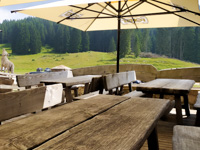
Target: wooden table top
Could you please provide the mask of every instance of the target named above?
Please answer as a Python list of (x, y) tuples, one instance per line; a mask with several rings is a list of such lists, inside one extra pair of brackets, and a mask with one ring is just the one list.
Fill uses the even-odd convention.
[(107, 149), (111, 150), (122, 149), (139, 149), (143, 144), (154, 128), (158, 120), (169, 105), (170, 101), (166, 100), (143, 98), (132, 98), (120, 96), (106, 95), (98, 95), (98, 96), (87, 99), (77, 101), (67, 104), (30, 116), (26, 118), (9, 123), (0, 126), (0, 149), (34, 149), (32, 148), (41, 149), (45, 148), (48, 149), (88, 149), (86, 150), (95, 149)]
[(62, 83), (66, 85), (64, 86), (71, 86), (75, 85), (80, 84), (90, 83), (93, 77), (101, 77), (101, 75), (87, 75), (83, 76), (78, 76), (67, 78), (60, 78), (56, 79), (42, 80), (39, 82), (47, 84)]
[(194, 80), (176, 79), (156, 79), (149, 82), (142, 84), (141, 84), (138, 86), (136, 88), (137, 91), (147, 92), (158, 93), (175, 94), (185, 94), (189, 93), (189, 92), (195, 83), (195, 81)]

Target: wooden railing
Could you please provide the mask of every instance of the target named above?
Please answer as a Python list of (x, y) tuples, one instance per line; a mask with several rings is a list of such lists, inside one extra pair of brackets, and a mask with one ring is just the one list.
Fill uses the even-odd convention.
[[(121, 73), (122, 72), (130, 71), (134, 70), (136, 73), (136, 75), (137, 79), (146, 82), (155, 79), (157, 74), (157, 70), (154, 66), (150, 65), (132, 64), (122, 64), (119, 69)], [(89, 74), (94, 75), (104, 75), (116, 73), (116, 65), (107, 65), (103, 66), (98, 66), (82, 68), (74, 69), (72, 71), (74, 76), (87, 75)]]
[[(122, 72), (135, 70), (137, 79), (142, 81), (145, 82), (153, 80), (157, 78), (163, 78), (182, 79), (191, 79), (197, 81), (195, 82), (200, 82), (200, 67), (184, 68), (167, 69), (158, 71), (155, 67), (151, 65), (141, 64), (122, 64), (119, 69), (121, 73)], [(98, 66), (82, 68), (73, 69), (72, 71), (74, 76), (85, 75), (91, 74), (92, 75), (97, 75), (95, 74), (101, 75), (105, 75), (113, 73), (116, 73), (116, 65), (106, 65), (102, 66)]]

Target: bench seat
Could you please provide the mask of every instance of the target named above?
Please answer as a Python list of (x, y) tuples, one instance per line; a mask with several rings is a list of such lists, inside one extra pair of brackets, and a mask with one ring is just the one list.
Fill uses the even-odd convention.
[(176, 125), (173, 129), (173, 137), (172, 142), (173, 140), (173, 150), (198, 150), (200, 147), (200, 129), (199, 127), (185, 126), (180, 125)]
[(122, 96), (133, 97), (142, 97), (146, 95), (142, 92), (138, 91), (135, 90), (135, 91), (130, 92)]

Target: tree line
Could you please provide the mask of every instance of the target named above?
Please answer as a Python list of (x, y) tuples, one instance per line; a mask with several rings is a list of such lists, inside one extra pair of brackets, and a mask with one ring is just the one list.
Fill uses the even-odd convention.
[[(37, 18), (30, 18), (32, 17), (21, 20), (16, 21), (12, 20), (10, 21), (4, 20), (0, 25), (0, 30), (2, 30), (0, 37), (0, 41), (3, 43), (11, 43), (12, 53), (18, 55), (32, 54), (36, 54), (41, 52), (41, 47), (47, 45), (53, 48), (53, 52), (58, 53), (73, 53), (89, 51), (112, 52), (116, 51), (117, 34), (117, 30), (104, 31), (100, 31), (84, 32), (70, 27), (45, 20)], [(143, 29), (121, 30), (120, 53), (120, 58), (124, 58), (126, 54), (134, 53), (137, 58), (141, 52), (149, 52), (167, 56), (167, 57), (180, 59), (193, 62), (200, 63), (200, 27), (183, 27), (181, 28), (165, 28), (147, 29)]]

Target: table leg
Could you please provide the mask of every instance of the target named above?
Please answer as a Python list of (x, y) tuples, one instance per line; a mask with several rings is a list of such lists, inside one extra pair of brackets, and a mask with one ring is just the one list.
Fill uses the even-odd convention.
[(65, 88), (65, 92), (66, 102), (68, 103), (72, 102), (73, 98), (71, 92), (71, 86), (66, 86)]
[(187, 116), (190, 116), (189, 104), (188, 103), (188, 95), (184, 95), (183, 98), (184, 96), (184, 106), (185, 112)]
[(182, 110), (181, 99), (180, 95), (175, 95), (175, 100), (176, 114), (177, 124), (181, 125), (182, 124), (183, 124), (182, 114)]
[(156, 127), (155, 127), (150, 135), (149, 134), (148, 141), (148, 149), (151, 150), (159, 150), (159, 145), (158, 140), (157, 131)]

